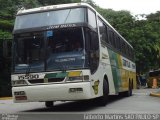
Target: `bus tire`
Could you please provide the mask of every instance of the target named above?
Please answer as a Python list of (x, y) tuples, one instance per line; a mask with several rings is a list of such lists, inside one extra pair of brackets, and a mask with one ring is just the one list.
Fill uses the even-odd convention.
[(109, 93), (109, 91), (108, 84), (106, 79), (104, 79), (103, 82), (103, 96), (100, 97), (98, 101), (98, 104), (101, 106), (105, 106), (108, 102), (109, 95), (108, 97)]
[(52, 101), (47, 101), (46, 100), (45, 105), (47, 108), (52, 108), (54, 106), (54, 102)]
[(125, 96), (127, 97), (132, 96), (133, 83), (134, 82), (129, 80), (128, 90), (129, 91), (125, 92)]
[(134, 81), (130, 81), (129, 88), (129, 96), (132, 96), (133, 82)]

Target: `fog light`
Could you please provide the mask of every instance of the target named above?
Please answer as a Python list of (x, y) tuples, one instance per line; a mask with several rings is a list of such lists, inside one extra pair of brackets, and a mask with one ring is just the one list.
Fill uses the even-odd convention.
[(27, 97), (25, 92), (23, 91), (16, 91), (18, 92), (14, 92), (15, 98), (17, 100), (27, 100)]
[(14, 95), (17, 96), (21, 95), (25, 95), (25, 92), (23, 91), (17, 91), (19, 92), (14, 92)]
[(17, 81), (12, 81), (12, 86), (21, 86), (28, 85), (26, 81), (24, 80), (15, 80)]
[(69, 91), (71, 93), (77, 92), (75, 93), (79, 92), (83, 92), (83, 88), (70, 88)]
[(79, 76), (75, 77), (70, 77), (69, 76), (68, 81), (83, 81), (83, 76)]

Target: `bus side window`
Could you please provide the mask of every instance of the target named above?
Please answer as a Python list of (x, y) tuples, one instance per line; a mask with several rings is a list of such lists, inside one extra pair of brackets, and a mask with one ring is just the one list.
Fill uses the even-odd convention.
[(122, 39), (121, 44), (121, 49), (123, 54), (125, 54), (125, 50), (126, 52), (125, 47), (125, 43)]
[(121, 47), (120, 49), (121, 45), (120, 43), (120, 39), (117, 35), (116, 39), (117, 43), (116, 41), (117, 47), (117, 48), (120, 52)]
[(116, 48), (116, 37), (114, 32), (112, 32), (113, 36), (113, 47)]
[(129, 45), (128, 44), (124, 44), (126, 45), (126, 54), (128, 58), (129, 56)]
[(115, 38), (116, 40), (115, 35), (112, 29), (110, 29), (109, 32), (109, 39), (110, 43), (113, 48), (116, 48), (116, 43)]
[(107, 36), (107, 27), (99, 17), (98, 20), (98, 24), (99, 28), (100, 38), (102, 44), (105, 45), (108, 43), (109, 43)]
[(96, 15), (92, 10), (88, 9), (88, 22), (95, 30), (96, 32), (97, 30), (96, 17)]
[(91, 30), (90, 35), (91, 33), (90, 46), (90, 65), (92, 75), (97, 69), (99, 64), (99, 45), (98, 34), (96, 32), (92, 32)]
[(112, 47), (112, 43), (113, 35), (112, 37), (112, 32), (109, 28), (108, 33), (109, 31), (109, 43)]
[(109, 40), (109, 36), (108, 29), (109, 29), (108, 26), (105, 25), (106, 32), (105, 30), (106, 34), (106, 41), (109, 45), (110, 42)]

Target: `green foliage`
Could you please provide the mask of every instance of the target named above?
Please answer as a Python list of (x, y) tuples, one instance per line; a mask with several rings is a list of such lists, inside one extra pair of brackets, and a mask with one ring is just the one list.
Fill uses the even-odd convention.
[(0, 18), (0, 28), (2, 28), (4, 30), (12, 31), (13, 25), (14, 24), (7, 20), (1, 20)]
[(96, 8), (97, 6), (94, 1), (90, 0), (81, 0), (81, 2), (87, 3), (91, 5), (92, 7)]
[(12, 37), (12, 33), (10, 32), (8, 32), (0, 30), (0, 40), (2, 40), (2, 38), (7, 39), (11, 39)]
[(129, 41), (134, 48), (135, 54), (135, 61), (137, 65), (137, 71), (140, 72), (144, 71), (143, 72), (147, 71), (151, 69), (156, 69), (160, 68), (160, 23), (160, 11), (155, 13), (156, 14), (144, 15), (143, 14), (143, 18), (145, 15), (147, 19), (145, 20), (136, 20), (136, 18), (131, 15), (129, 11), (115, 11), (111, 9), (103, 9), (98, 6), (96, 6), (97, 11), (117, 30), (127, 41)]

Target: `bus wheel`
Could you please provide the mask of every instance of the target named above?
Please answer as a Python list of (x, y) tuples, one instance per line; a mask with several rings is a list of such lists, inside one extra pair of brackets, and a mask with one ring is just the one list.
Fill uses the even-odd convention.
[(98, 101), (98, 104), (101, 106), (105, 106), (107, 104), (108, 100), (109, 96), (108, 98), (109, 91), (108, 84), (105, 78), (103, 81), (103, 96), (100, 97)]
[(133, 80), (132, 83), (129, 79), (129, 83), (128, 87), (129, 87), (127, 92), (125, 94), (126, 97), (132, 96), (132, 92), (133, 84)]
[(52, 101), (47, 101), (46, 100), (45, 105), (47, 108), (52, 108), (54, 106), (54, 102)]

